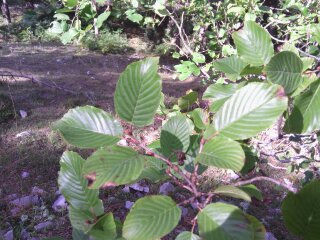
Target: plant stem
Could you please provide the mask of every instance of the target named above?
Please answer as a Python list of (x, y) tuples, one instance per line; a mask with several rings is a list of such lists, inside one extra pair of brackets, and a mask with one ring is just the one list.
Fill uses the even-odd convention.
[(253, 182), (260, 181), (266, 181), (271, 182), (288, 190), (295, 193), (297, 192), (297, 189), (279, 181), (268, 177), (263, 176), (259, 176), (251, 179), (246, 180), (237, 182), (238, 183), (233, 184), (233, 186), (240, 186), (253, 183)]

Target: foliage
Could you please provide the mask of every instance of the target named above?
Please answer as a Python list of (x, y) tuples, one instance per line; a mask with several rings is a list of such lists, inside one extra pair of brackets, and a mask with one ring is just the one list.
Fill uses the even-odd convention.
[[(61, 159), (61, 170), (59, 176), (60, 189), (70, 203), (69, 214), (72, 225), (75, 229), (91, 236), (95, 239), (158, 239), (170, 233), (177, 225), (181, 217), (180, 205), (196, 204), (199, 211), (194, 220), (198, 227), (179, 235), (177, 239), (197, 239), (201, 237), (207, 239), (265, 239), (265, 228), (257, 219), (243, 212), (237, 207), (227, 203), (212, 202), (215, 196), (226, 196), (251, 201), (252, 196), (261, 199), (261, 193), (252, 183), (256, 181), (264, 180), (276, 183), (290, 191), (297, 192), (294, 188), (266, 177), (259, 177), (217, 186), (208, 192), (203, 190), (199, 183), (199, 177), (205, 168), (210, 166), (242, 172), (245, 176), (249, 170), (245, 164), (251, 156), (245, 141), (271, 126), (287, 111), (289, 130), (304, 133), (318, 130), (319, 88), (319, 81), (302, 81), (310, 76), (304, 72), (302, 60), (298, 55), (289, 51), (274, 54), (270, 35), (258, 24), (250, 20), (245, 23), (245, 28), (234, 34), (238, 55), (219, 62), (221, 71), (229, 71), (236, 62), (237, 70), (230, 74), (243, 80), (239, 82), (226, 84), (216, 83), (208, 87), (203, 96), (210, 103), (203, 107), (197, 93), (190, 92), (178, 100), (178, 104), (171, 109), (166, 109), (162, 103), (161, 80), (157, 72), (160, 59), (151, 57), (130, 64), (119, 77), (114, 98), (116, 115), (123, 120), (124, 126), (110, 114), (100, 109), (89, 106), (79, 107), (71, 110), (53, 127), (60, 132), (67, 142), (77, 147), (95, 149), (91, 156), (84, 160), (75, 152), (65, 152)], [(98, 197), (98, 189), (134, 183), (144, 178), (154, 181), (160, 181), (164, 173), (179, 187), (189, 192), (185, 200), (178, 203), (170, 197), (154, 195), (144, 197), (136, 201), (123, 223), (118, 223), (110, 212), (104, 213), (102, 204)], [(289, 193), (283, 204), (283, 212), (286, 224), (293, 233), (311, 239), (318, 235), (317, 218), (320, 206), (316, 202), (319, 197), (318, 182), (307, 184), (298, 194)], [(150, 125), (153, 121), (156, 112), (167, 114), (167, 119), (161, 128), (160, 139), (148, 146), (137, 137), (134, 130)], [(297, 128), (289, 122), (300, 108), (303, 127)], [(192, 59), (198, 63), (205, 61), (201, 55), (193, 54)], [(250, 49), (244, 40), (248, 35), (255, 47)], [(122, 138), (129, 145), (125, 147), (115, 144)], [(311, 207), (306, 212), (301, 209), (306, 204)], [(289, 102), (293, 101), (295, 106), (292, 111)], [(305, 85), (300, 93), (295, 91)]]
[(102, 31), (104, 32), (100, 32), (99, 36), (95, 36), (94, 34), (90, 33), (87, 34), (82, 40), (82, 45), (92, 51), (96, 51), (100, 52), (104, 54), (111, 53), (119, 53), (123, 54), (129, 51), (130, 51), (130, 49), (128, 45), (128, 41), (125, 35), (118, 31), (110, 32), (112, 31)]
[(7, 120), (12, 118), (16, 115), (15, 114), (12, 101), (10, 97), (4, 94), (0, 94), (0, 123), (7, 121)]

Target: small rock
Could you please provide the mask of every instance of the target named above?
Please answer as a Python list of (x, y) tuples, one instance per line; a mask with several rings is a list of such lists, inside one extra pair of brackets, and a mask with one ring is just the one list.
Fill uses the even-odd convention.
[(175, 188), (171, 183), (167, 182), (168, 183), (165, 183), (160, 186), (159, 193), (164, 195), (168, 195), (169, 192), (173, 192), (175, 189)]
[(237, 180), (239, 177), (235, 172), (231, 170), (227, 170), (228, 175), (229, 173), (230, 180)]
[(28, 208), (39, 203), (38, 197), (36, 196), (24, 196), (26, 197), (19, 198), (12, 201), (10, 203), (15, 206), (21, 208)]
[(266, 232), (265, 236), (265, 240), (277, 240), (275, 236), (270, 232)]
[(130, 193), (130, 190), (129, 186), (126, 186), (121, 190), (126, 193)]
[(47, 229), (52, 227), (53, 226), (53, 222), (49, 221), (45, 221), (47, 222), (42, 222), (38, 224), (35, 226), (34, 227), (34, 228), (36, 232), (40, 232)]
[(3, 239), (6, 240), (14, 240), (14, 237), (13, 230), (12, 230), (8, 231), (8, 232), (4, 234)]
[(182, 212), (182, 216), (185, 217), (188, 213), (188, 209), (182, 206), (179, 206), (179, 208), (180, 208)]
[(247, 212), (250, 206), (250, 203), (248, 202), (243, 201), (245, 202), (240, 202), (240, 204), (239, 204), (242, 208), (244, 212)]
[(14, 208), (13, 208), (10, 210), (11, 216), (15, 216), (13, 217), (18, 216), (19, 212), (20, 214), (21, 209), (17, 207)]
[(149, 193), (149, 187), (147, 186), (143, 186), (138, 183), (136, 183), (129, 186), (129, 187), (137, 191), (148, 193)]
[(128, 201), (126, 201), (125, 204), (125, 208), (127, 209), (131, 209), (132, 205), (133, 207), (134, 202)]
[(6, 201), (10, 201), (15, 199), (19, 196), (16, 194), (12, 194), (8, 195), (5, 199)]
[(30, 238), (31, 237), (29, 232), (28, 232), (24, 229), (22, 229), (20, 236), (21, 240), (29, 240)]
[(61, 212), (66, 210), (67, 208), (67, 204), (66, 200), (63, 195), (60, 195), (55, 201), (53, 205), (52, 206), (53, 210), (57, 212)]
[(30, 175), (30, 173), (25, 171), (24, 170), (21, 174), (22, 179), (28, 178)]
[(47, 192), (42, 189), (36, 186), (35, 186), (33, 187), (32, 188), (31, 194), (37, 196), (42, 196)]
[(22, 131), (24, 132), (19, 133), (14, 137), (18, 138), (23, 138), (31, 136), (31, 132), (27, 131)]
[(27, 112), (23, 110), (19, 110), (20, 115), (22, 119), (26, 118), (28, 114), (27, 113)]
[(118, 143), (118, 145), (123, 146), (128, 146), (128, 144), (126, 140), (125, 139), (121, 139)]

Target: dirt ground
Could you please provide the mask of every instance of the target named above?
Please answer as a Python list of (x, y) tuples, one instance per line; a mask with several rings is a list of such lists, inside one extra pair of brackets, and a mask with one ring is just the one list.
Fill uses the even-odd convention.
[[(76, 47), (71, 47), (47, 45), (20, 45), (2, 46), (0, 58), (0, 93), (10, 93), (16, 110), (18, 114), (16, 120), (11, 120), (0, 125), (0, 200), (1, 222), (0, 229), (7, 229), (9, 224), (18, 232), (22, 229), (31, 229), (38, 223), (48, 220), (48, 216), (44, 217), (39, 217), (44, 210), (48, 209), (50, 218), (52, 211), (51, 206), (56, 197), (58, 172), (59, 168), (59, 159), (64, 150), (68, 148), (56, 133), (50, 130), (51, 123), (60, 118), (72, 107), (89, 104), (98, 106), (107, 111), (113, 111), (113, 95), (119, 75), (130, 62), (137, 60), (143, 56), (136, 54), (130, 56), (116, 55), (102, 55), (89, 52)], [(46, 191), (43, 197), (45, 209), (34, 209), (24, 210), (17, 214), (11, 214), (12, 207), (8, 203), (8, 197), (16, 194), (19, 198), (30, 194), (34, 186)], [(162, 71), (161, 76), (163, 80), (163, 91), (168, 99), (173, 99), (182, 95), (189, 89), (199, 89), (199, 80), (192, 80), (181, 82), (173, 79), (171, 74)], [(52, 230), (34, 236), (59, 236), (65, 239), (70, 239), (71, 229), (65, 212), (54, 216), (59, 224)], [(161, 59), (161, 66), (171, 66), (170, 61)], [(27, 112), (27, 117), (23, 118), (18, 115), (20, 110)], [(24, 215), (30, 216), (22, 225), (20, 218)], [(29, 177), (23, 178), (23, 172), (29, 173)], [(14, 77), (9, 76), (12, 73)]]

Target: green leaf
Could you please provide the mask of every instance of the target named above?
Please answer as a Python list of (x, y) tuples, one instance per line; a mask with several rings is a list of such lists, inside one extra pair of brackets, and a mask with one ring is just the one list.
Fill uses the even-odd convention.
[(242, 199), (246, 201), (251, 202), (251, 197), (244, 191), (239, 188), (229, 185), (224, 185), (226, 186), (221, 186), (217, 187), (214, 191), (215, 194), (219, 194), (225, 196)]
[(90, 106), (84, 106), (69, 110), (62, 118), (54, 124), (54, 130), (59, 130), (59, 131), (67, 142), (75, 146), (82, 148), (94, 148), (103, 146), (112, 145), (118, 142), (119, 138), (122, 134), (122, 128), (119, 122), (115, 119), (108, 113), (100, 109)]
[(311, 74), (310, 76), (304, 75), (302, 79), (302, 81), (300, 85), (298, 87), (291, 95), (292, 98), (293, 96), (293, 98), (299, 95), (307, 89), (311, 84), (317, 80), (318, 80), (317, 75), (315, 74)]
[(248, 145), (243, 144), (241, 145), (244, 151), (245, 155), (245, 164), (241, 170), (241, 172), (240, 170), (241, 175), (245, 175), (254, 169), (255, 166), (259, 159), (257, 155)]
[(262, 201), (263, 199), (262, 193), (261, 192), (255, 185), (251, 184), (248, 185), (240, 186), (238, 188), (247, 193), (250, 197), (254, 197), (258, 200)]
[(186, 109), (190, 108), (192, 104), (196, 102), (198, 98), (198, 93), (194, 91), (192, 91), (190, 92), (184, 96), (180, 97), (178, 100), (178, 106), (182, 109)]
[(270, 60), (274, 53), (273, 46), (269, 33), (266, 30), (256, 23), (252, 21), (246, 21), (243, 29), (236, 32), (232, 35), (234, 41), (237, 48), (238, 55), (247, 63), (251, 64), (253, 66), (257, 66), (266, 65)]
[(63, 4), (67, 7), (71, 8), (75, 7), (78, 3), (78, 0), (63, 0)]
[(157, 158), (153, 157), (145, 157), (146, 160), (144, 168), (139, 178), (140, 179), (147, 179), (154, 183), (163, 180), (164, 180), (169, 177), (165, 174), (166, 166), (162, 161)]
[(124, 120), (131, 122), (138, 127), (142, 127), (152, 123), (154, 115), (160, 104), (161, 96), (161, 79), (157, 72), (158, 70), (159, 58), (146, 58), (146, 59), (136, 62), (130, 64), (120, 76), (118, 83), (117, 83), (114, 100), (116, 113)]
[(166, 122), (162, 128), (161, 133), (160, 139), (161, 147), (165, 156), (169, 156), (173, 153), (177, 152), (178, 151), (186, 152), (188, 149), (190, 142), (190, 127), (185, 116), (181, 115), (177, 115), (177, 116), (172, 117)]
[(66, 20), (64, 21), (70, 20), (69, 16), (66, 14), (58, 13), (54, 15), (55, 16), (52, 16), (58, 20)]
[(74, 152), (67, 151), (63, 153), (60, 162), (60, 169), (58, 181), (60, 191), (64, 196), (67, 201), (76, 208), (81, 209), (87, 209), (93, 206), (98, 204), (100, 200), (99, 200), (98, 196), (99, 194), (98, 190), (94, 190), (88, 189), (88, 181), (83, 177), (82, 173), (83, 165), (86, 161), (80, 157), (78, 154)]
[(51, 24), (51, 27), (49, 29), (50, 33), (55, 34), (60, 34), (64, 32), (65, 30), (64, 31), (64, 26), (65, 22), (59, 23), (61, 22), (55, 21), (54, 20)]
[(245, 83), (243, 82), (244, 83), (234, 84), (224, 84), (216, 83), (209, 86), (206, 90), (203, 95), (203, 99), (205, 99), (209, 100), (213, 102), (211, 106), (210, 107), (210, 111), (213, 112), (217, 112), (226, 101), (239, 89), (243, 87)]
[(197, 63), (205, 63), (205, 59), (206, 60), (204, 55), (200, 53), (196, 52), (192, 53), (192, 60)]
[(93, 155), (88, 158), (84, 165), (83, 170), (83, 174), (89, 179), (93, 181), (90, 185), (90, 188), (97, 189), (101, 187), (117, 186), (118, 185), (130, 183), (138, 179), (141, 174), (143, 170), (144, 164), (144, 156), (135, 151), (129, 147), (113, 146), (113, 147), (101, 149), (97, 150)]
[(250, 216), (245, 214), (238, 208), (236, 206), (223, 203), (214, 203), (206, 206), (198, 215), (198, 221), (200, 236), (201, 237), (206, 240), (217, 240), (215, 239), (224, 240), (236, 239), (239, 240), (246, 240), (250, 239), (255, 240), (264, 240), (264, 228), (262, 224), (258, 225), (256, 221), (252, 221)]
[(198, 66), (194, 63), (190, 61), (181, 61), (181, 64), (176, 65), (173, 67), (177, 70), (176, 71), (180, 73), (179, 78), (179, 80), (183, 81), (185, 80), (193, 74), (193, 75), (198, 76), (200, 75), (200, 70)]
[(271, 82), (283, 86), (287, 94), (289, 94), (295, 90), (298, 87), (302, 80), (303, 63), (299, 57), (295, 53), (287, 51), (284, 51), (279, 53), (273, 57), (265, 68), (266, 73), (267, 75), (267, 79)]
[(85, 234), (89, 232), (92, 229), (96, 222), (95, 222), (98, 217), (104, 213), (104, 209), (101, 201), (95, 206), (93, 206), (88, 209), (78, 209), (74, 207), (71, 204), (69, 207), (69, 215), (70, 221), (73, 227), (79, 230), (84, 232)]
[(117, 234), (116, 228), (116, 224), (112, 213), (107, 213), (109, 214), (106, 214), (98, 220), (90, 231), (89, 233), (93, 238), (95, 240), (113, 240), (116, 238)]
[(320, 110), (319, 112), (320, 106), (320, 79), (311, 84), (309, 90), (296, 97), (294, 101), (294, 107), (291, 114), (285, 124), (284, 130), (287, 132), (300, 133), (310, 133), (320, 128)]
[(127, 18), (131, 21), (139, 24), (143, 19), (143, 16), (135, 11), (136, 10), (131, 9), (129, 10), (128, 10), (125, 12), (127, 16)]
[(214, 66), (216, 70), (220, 71), (226, 74), (226, 77), (233, 81), (237, 80), (237, 79), (240, 75), (242, 71), (246, 66), (247, 64), (241, 60), (238, 56), (234, 55), (232, 56), (220, 59), (214, 62), (213, 65)]
[(197, 128), (201, 130), (205, 130), (209, 120), (209, 116), (207, 112), (200, 108), (197, 108), (190, 112), (190, 116), (192, 117), (194, 124)]
[(244, 164), (245, 156), (240, 144), (237, 142), (222, 136), (217, 136), (206, 143), (203, 147), (202, 151), (197, 156), (196, 160), (201, 163), (208, 166), (214, 166), (219, 168), (230, 169), (237, 171), (241, 170)]
[(251, 83), (240, 89), (227, 100), (217, 113), (214, 123), (215, 129), (223, 135), (232, 139), (238, 140), (239, 139), (246, 139), (255, 135), (261, 131), (271, 126), (287, 108), (287, 97), (283, 96), (283, 91), (282, 87), (265, 83)]
[(71, 42), (75, 38), (79, 35), (79, 33), (75, 28), (71, 28), (66, 32), (65, 32), (61, 35), (60, 39), (63, 44), (67, 44)]
[(201, 240), (200, 237), (192, 233), (192, 232), (191, 232), (186, 231), (182, 232), (177, 236), (175, 240)]
[(285, 199), (282, 204), (281, 210), (284, 217), (284, 221), (287, 228), (293, 233), (301, 237), (306, 240), (315, 240), (319, 239), (320, 233), (320, 182), (318, 180), (308, 184), (303, 187), (301, 191), (296, 194), (290, 192)]
[(177, 225), (180, 219), (181, 215), (181, 210), (171, 198), (166, 196), (147, 196), (136, 201), (131, 210), (127, 216), (124, 223), (123, 230), (123, 237), (128, 240), (143, 240), (158, 239), (164, 236), (173, 230)]
[(84, 233), (84, 232), (73, 227), (72, 232), (72, 239), (77, 240), (89, 240), (90, 238), (90, 236)]
[(104, 12), (100, 14), (97, 18), (96, 25), (97, 28), (101, 28), (104, 22), (107, 20), (111, 13), (110, 11), (106, 11), (108, 12)]

